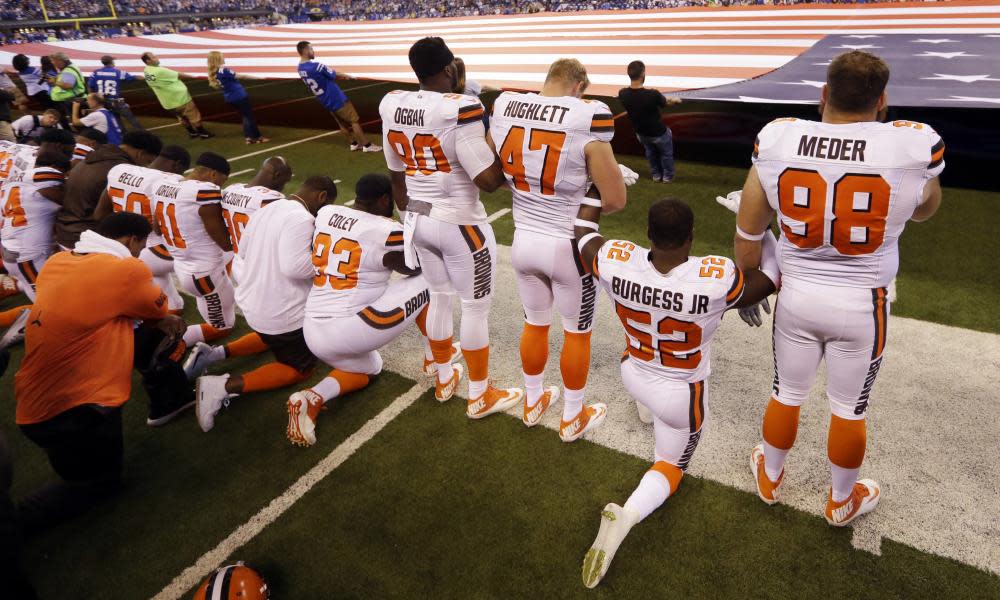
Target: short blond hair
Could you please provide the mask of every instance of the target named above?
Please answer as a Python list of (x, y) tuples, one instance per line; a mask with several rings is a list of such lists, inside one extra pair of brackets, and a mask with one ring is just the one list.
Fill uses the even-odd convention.
[(583, 83), (585, 90), (590, 84), (586, 69), (582, 63), (578, 60), (573, 58), (561, 58), (552, 63), (548, 71), (546, 78), (546, 82), (555, 81), (571, 84)]

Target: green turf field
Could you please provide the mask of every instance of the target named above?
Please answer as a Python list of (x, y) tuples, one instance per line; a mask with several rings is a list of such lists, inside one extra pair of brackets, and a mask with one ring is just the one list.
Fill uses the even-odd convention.
[[(441, 406), (425, 393), (339, 467), (229, 558), (249, 561), (266, 575), (277, 598), (491, 597), (882, 598), (999, 598), (1000, 577), (886, 539), (880, 557), (852, 548), (850, 530), (832, 530), (819, 515), (783, 506), (767, 508), (754, 496), (714, 482), (688, 476), (677, 495), (630, 534), (604, 583), (590, 593), (580, 584), (580, 563), (597, 529), (599, 510), (609, 501), (623, 502), (649, 463), (587, 441), (563, 445), (549, 429), (526, 430), (517, 420), (500, 416), (472, 423), (462, 415), (460, 398)], [(291, 446), (284, 437), (287, 390), (238, 398), (209, 435), (201, 433), (191, 412), (159, 430), (145, 426), (145, 399), (138, 384), (125, 412), (126, 477), (123, 494), (88, 515), (29, 540), (24, 549), (27, 570), (43, 598), (143, 598), (153, 596), (286, 489), (416, 383), (388, 370), (368, 389), (339, 400), (320, 417), (318, 445), (306, 450)], [(993, 215), (997, 194), (947, 188), (944, 207), (932, 222), (910, 225), (903, 237), (897, 315), (1000, 334), (1000, 317), (985, 308), (1000, 303), (1000, 287), (987, 274), (1000, 249)], [(280, 114), (313, 103), (311, 99), (264, 109), (266, 105), (305, 97), (300, 83), (258, 82), (250, 87), (260, 115), (277, 110), (262, 127), (271, 144), (246, 146), (236, 122), (210, 123), (217, 139), (190, 142), (179, 126), (155, 130), (167, 141), (230, 156), (234, 173), (255, 169), (268, 155), (284, 155), (296, 172), (289, 193), (308, 175), (323, 173), (340, 180), (340, 203), (352, 198), (353, 183), (364, 173), (386, 170), (381, 154), (350, 153), (340, 134), (300, 141), (332, 131), (332, 119), (305, 126), (280, 126)], [(643, 180), (629, 190), (629, 208), (602, 221), (603, 234), (643, 241), (646, 206), (669, 194), (689, 201), (697, 214), (695, 253), (731, 254), (733, 218), (713, 197), (741, 187), (746, 170), (681, 161), (673, 185)], [(15, 498), (51, 477), (45, 458), (13, 425), (12, 379), (22, 352), (18, 348), (0, 386), (1, 428), (15, 452)], [(389, 86), (357, 81), (351, 94), (364, 118)], [(493, 223), (499, 244), (510, 244), (514, 226), (508, 214)], [(510, 207), (509, 192), (483, 196), (489, 215)], [(263, 361), (264, 357), (230, 360), (224, 369), (241, 372)], [(621, 155), (620, 160), (644, 176), (648, 172), (642, 157)], [(205, 96), (204, 114), (227, 110), (212, 96)], [(133, 107), (151, 96), (141, 88), (129, 95)], [(171, 124), (171, 118), (142, 117), (152, 127)], [(494, 321), (519, 321), (519, 315), (494, 315)], [(195, 83), (192, 93), (208, 93), (203, 83)], [(252, 170), (232, 178), (248, 181)]]

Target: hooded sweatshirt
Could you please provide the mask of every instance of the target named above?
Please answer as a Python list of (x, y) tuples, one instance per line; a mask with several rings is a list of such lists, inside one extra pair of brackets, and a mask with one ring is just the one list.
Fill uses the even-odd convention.
[(66, 191), (63, 204), (56, 216), (55, 228), (55, 238), (57, 243), (64, 248), (72, 248), (79, 239), (81, 232), (91, 229), (97, 224), (92, 215), (107, 184), (107, 174), (114, 166), (125, 163), (134, 164), (130, 156), (121, 148), (110, 145), (103, 145), (88, 154), (86, 158), (70, 170), (65, 186)]

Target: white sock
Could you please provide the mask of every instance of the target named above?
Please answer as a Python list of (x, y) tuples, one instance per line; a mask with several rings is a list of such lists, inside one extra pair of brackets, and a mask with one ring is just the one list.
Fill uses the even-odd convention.
[(543, 387), (544, 373), (534, 375), (530, 375), (523, 373), (525, 385), (526, 397), (527, 399), (526, 404), (528, 408), (535, 406), (540, 399), (543, 393)]
[(200, 324), (196, 324), (188, 326), (183, 336), (183, 341), (189, 348), (193, 347), (195, 343), (204, 341), (204, 336)]
[(764, 441), (763, 446), (765, 462), (765, 472), (768, 478), (772, 482), (776, 482), (782, 473), (784, 463), (789, 450), (779, 449), (771, 445)]
[(625, 503), (623, 507), (639, 514), (639, 521), (643, 520), (664, 503), (671, 493), (669, 482), (663, 474), (654, 470), (650, 470), (645, 473), (638, 486)]
[(583, 409), (584, 405), (584, 399), (585, 389), (573, 390), (566, 388), (564, 391), (564, 406), (562, 420), (567, 422), (571, 421), (578, 416)]
[(486, 392), (488, 385), (488, 378), (480, 381), (469, 381), (468, 396), (469, 400), (478, 398)]
[(859, 474), (860, 468), (855, 468), (851, 469), (840, 467), (831, 463), (832, 489), (832, 497), (834, 502), (842, 502), (849, 497), (857, 480)]
[(425, 360), (430, 361), (434, 361), (434, 357), (431, 348), (430, 343), (428, 338), (424, 336), (421, 336), (422, 341), (424, 349), (425, 356)]
[(340, 394), (340, 386), (338, 381), (332, 377), (325, 377), (311, 388), (312, 390), (323, 398), (324, 403), (337, 396)]
[(451, 364), (445, 364), (437, 363), (438, 377), (438, 382), (441, 384), (447, 384), (451, 379), (453, 375), (454, 370)]

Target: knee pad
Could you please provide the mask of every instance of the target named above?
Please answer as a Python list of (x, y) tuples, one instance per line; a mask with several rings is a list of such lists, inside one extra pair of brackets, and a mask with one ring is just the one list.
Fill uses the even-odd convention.
[(484, 319), (488, 318), (489, 313), (491, 306), (491, 297), (485, 297), (483, 298), (469, 300), (463, 299), (461, 301), (462, 313), (463, 317), (468, 316), (479, 319)]

